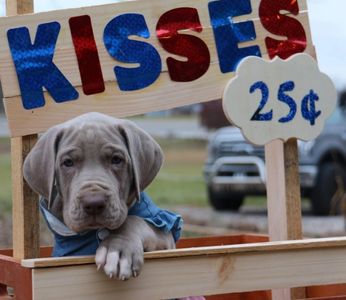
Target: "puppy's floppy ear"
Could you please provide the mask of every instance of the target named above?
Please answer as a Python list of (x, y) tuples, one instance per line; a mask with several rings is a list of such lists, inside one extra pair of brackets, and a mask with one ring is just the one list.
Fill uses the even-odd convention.
[(153, 138), (133, 123), (129, 121), (124, 121), (119, 126), (120, 133), (122, 134), (125, 139), (131, 159), (133, 171), (134, 180), (135, 194), (138, 200), (140, 199), (140, 192), (144, 190), (153, 180), (161, 168), (163, 161), (163, 154), (161, 148)]
[(51, 198), (54, 196), (53, 191), (55, 179), (55, 162), (58, 144), (62, 133), (62, 131), (59, 126), (50, 128), (46, 133), (41, 136), (35, 146), (31, 150), (24, 162), (23, 169), (23, 174), (26, 181), (34, 191), (41, 195), (51, 203)]

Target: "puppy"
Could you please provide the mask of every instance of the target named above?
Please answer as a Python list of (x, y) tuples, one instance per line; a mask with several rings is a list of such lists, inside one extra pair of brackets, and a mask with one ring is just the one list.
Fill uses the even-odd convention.
[(108, 230), (109, 235), (102, 240), (96, 252), (95, 260), (98, 268), (103, 268), (108, 277), (115, 277), (122, 280), (126, 280), (139, 274), (143, 264), (143, 251), (175, 248), (174, 238), (171, 232), (160, 230), (140, 217), (135, 215), (128, 216), (128, 211), (137, 204), (141, 197), (141, 193), (152, 181), (161, 167), (163, 158), (162, 152), (158, 144), (147, 134), (130, 121), (117, 119), (98, 113), (88, 113), (64, 123), (51, 128), (42, 136), (26, 158), (23, 169), (24, 177), (33, 190), (46, 199), (49, 211), (72, 231), (77, 233), (104, 228)]

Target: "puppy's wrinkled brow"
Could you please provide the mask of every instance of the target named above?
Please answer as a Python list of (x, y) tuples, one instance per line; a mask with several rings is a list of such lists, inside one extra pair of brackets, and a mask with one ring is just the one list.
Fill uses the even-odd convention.
[(59, 154), (60, 159), (62, 159), (64, 157), (68, 156), (72, 158), (81, 158), (83, 156), (83, 152), (81, 148), (75, 147), (70, 147), (66, 149)]
[(123, 156), (125, 158), (127, 156), (125, 151), (124, 151), (122, 147), (116, 146), (118, 145), (107, 143), (109, 144), (104, 145), (101, 149), (102, 153), (103, 153), (108, 156), (114, 155), (115, 154)]

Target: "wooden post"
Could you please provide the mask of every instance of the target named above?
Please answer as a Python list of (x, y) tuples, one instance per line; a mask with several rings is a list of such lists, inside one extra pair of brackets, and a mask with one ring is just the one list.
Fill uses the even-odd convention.
[(15, 138), (11, 138), (11, 156), (12, 178), (12, 207), (13, 241), (13, 256), (18, 259), (31, 258), (35, 258), (39, 256), (39, 218), (38, 195), (33, 192), (24, 180), (23, 177), (22, 166), (25, 158), (37, 140), (37, 135)]
[(33, 0), (6, 0), (6, 14), (7, 16), (20, 14), (24, 14), (31, 13), (34, 11), (33, 7)]
[[(271, 241), (302, 239), (301, 205), (300, 188), (299, 168), (297, 139), (291, 139), (285, 143), (280, 140), (276, 140), (271, 142), (265, 146), (265, 150), (267, 177), (267, 194), (268, 216), (268, 228)], [(273, 300), (296, 299), (305, 297), (305, 288), (272, 290)]]
[[(23, 161), (37, 140), (37, 135), (24, 136), (26, 137), (11, 138), (11, 157), (12, 179), (12, 198), (13, 206), (12, 210), (13, 228), (13, 256), (18, 259), (31, 258), (39, 257), (39, 220), (38, 195), (31, 191), (31, 190), (24, 180), (22, 171)], [(29, 13), (33, 12), (33, 0), (6, 0), (6, 15), (12, 15)]]

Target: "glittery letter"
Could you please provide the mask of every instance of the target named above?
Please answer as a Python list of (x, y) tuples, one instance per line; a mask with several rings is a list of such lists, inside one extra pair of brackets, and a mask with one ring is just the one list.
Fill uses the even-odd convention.
[(315, 102), (319, 100), (319, 96), (312, 90), (310, 90), (309, 94), (306, 95), (302, 100), (301, 109), (302, 115), (305, 120), (309, 121), (311, 126), (314, 126), (317, 118), (321, 115), (321, 111), (316, 111), (316, 109)]
[(237, 23), (233, 22), (232, 17), (238, 16), (251, 13), (252, 11), (250, 0), (221, 0), (217, 1), (213, 1), (209, 3), (209, 13), (216, 43), (220, 66), (222, 73), (233, 72), (236, 68), (241, 59), (250, 55), (257, 56), (262, 56), (258, 46), (245, 47), (239, 48), (238, 43), (256, 39), (256, 35), (253, 22), (249, 21)]
[(297, 105), (294, 99), (286, 94), (285, 93), (289, 91), (293, 91), (295, 87), (295, 85), (293, 81), (288, 81), (283, 83), (282, 83), (279, 88), (278, 95), (278, 100), (287, 104), (290, 109), (289, 113), (284, 117), (280, 118), (279, 121), (281, 123), (286, 123), (291, 121), (295, 117), (297, 110)]
[(187, 57), (187, 61), (180, 61), (173, 58), (167, 58), (167, 64), (170, 77), (173, 81), (182, 82), (186, 82), (195, 80), (202, 76), (208, 70), (210, 62), (210, 55), (207, 45), (200, 39), (192, 35), (180, 34), (177, 31), (189, 29), (197, 32), (201, 32), (202, 28), (196, 8), (177, 8), (167, 12), (161, 16), (157, 24), (156, 30), (158, 38), (163, 48), (169, 52), (180, 56)]
[(32, 109), (44, 106), (45, 102), (43, 91), (44, 86), (55, 101), (59, 103), (73, 100), (78, 98), (78, 93), (53, 62), (53, 58), (56, 44), (60, 29), (60, 24), (56, 22), (51, 23), (41, 24), (38, 27), (35, 39), (34, 44), (31, 43), (30, 34), (28, 28), (22, 27), (8, 30), (7, 34), (9, 45), (16, 70), (22, 97), (23, 105), (25, 109)]
[(149, 44), (141, 41), (129, 40), (128, 37), (132, 35), (136, 35), (145, 38), (149, 38), (150, 36), (144, 17), (140, 14), (123, 14), (111, 20), (107, 25), (104, 31), (104, 40), (105, 46), (110, 55), (117, 60), (126, 63), (135, 63), (141, 66), (133, 68), (115, 67), (114, 69), (120, 90), (129, 91), (142, 89), (152, 84), (159, 77), (161, 70), (161, 60), (159, 54), (155, 48)]
[(265, 40), (266, 45), (269, 56), (271, 58), (278, 56), (283, 59), (285, 59), (296, 53), (304, 52), (307, 45), (307, 41), (305, 31), (303, 25), (297, 20), (281, 13), (281, 11), (288, 11), (295, 15), (299, 14), (298, 0), (278, 0), (274, 1), (270, 0), (262, 0), (259, 9), (259, 14), (261, 22), (264, 28), (268, 30), (270, 33), (281, 36), (285, 36), (288, 38), (286, 39), (279, 40), (268, 37)]
[(86, 15), (82, 15), (84, 16), (73, 17), (69, 19), (69, 23), (72, 37), (78, 62), (81, 77), (83, 88), (83, 92), (87, 95), (95, 94), (103, 92), (105, 89), (104, 81), (103, 77), (99, 58), (96, 43), (94, 37), (90, 16)]
[(262, 95), (259, 106), (250, 120), (253, 121), (271, 121), (273, 117), (273, 110), (268, 111), (270, 112), (265, 113), (261, 113), (262, 110), (267, 103), (269, 99), (269, 90), (267, 85), (262, 81), (258, 81), (251, 86), (249, 91), (252, 95), (256, 90), (260, 90)]

